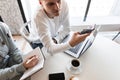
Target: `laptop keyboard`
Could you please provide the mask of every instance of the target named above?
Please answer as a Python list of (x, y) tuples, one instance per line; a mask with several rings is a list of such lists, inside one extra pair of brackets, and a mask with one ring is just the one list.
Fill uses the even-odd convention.
[(69, 49), (69, 51), (73, 52), (73, 53), (77, 54), (79, 50), (83, 43), (82, 41), (81, 43), (80, 43), (74, 47)]

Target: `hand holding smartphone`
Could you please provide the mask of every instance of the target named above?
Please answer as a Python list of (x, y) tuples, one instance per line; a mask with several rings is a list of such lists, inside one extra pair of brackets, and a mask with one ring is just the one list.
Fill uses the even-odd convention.
[(83, 29), (80, 33), (80, 34), (91, 33), (95, 28), (95, 24), (92, 29)]

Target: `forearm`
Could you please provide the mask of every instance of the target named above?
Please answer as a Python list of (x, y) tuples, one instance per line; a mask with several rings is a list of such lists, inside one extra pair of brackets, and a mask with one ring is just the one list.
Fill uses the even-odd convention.
[(9, 66), (16, 64), (18, 64), (22, 62), (23, 61), (21, 51), (18, 49), (14, 49), (16, 50), (11, 51), (9, 54), (10, 57), (9, 62), (10, 63)]
[[(50, 52), (50, 53), (57, 53), (57, 52), (61, 52), (66, 50), (72, 47), (69, 45), (69, 42), (66, 42), (66, 43), (60, 43), (60, 44), (57, 44), (53, 42), (52, 38), (48, 35), (44, 34), (44, 36), (41, 37), (41, 41), (44, 45), (47, 48), (48, 52)], [(45, 36), (46, 35), (46, 36)]]
[(22, 54), (23, 54), (18, 48), (15, 44), (14, 40), (13, 39), (13, 38), (9, 32), (10, 36), (10, 38), (6, 38), (9, 40), (7, 40), (9, 44), (8, 43), (9, 49), (9, 54), (10, 58), (11, 62), (10, 60), (11, 65), (18, 64), (22, 62), (23, 61), (22, 58)]
[(22, 64), (23, 63), (12, 66), (8, 68), (2, 69), (0, 69), (0, 78), (3, 80), (13, 80), (13, 78), (19, 75), (22, 75), (25, 71), (25, 69)]
[(56, 44), (48, 46), (46, 46), (49, 52), (52, 53), (56, 53), (64, 51), (72, 47), (69, 45), (69, 42), (65, 42), (67, 43)]
[[(43, 45), (47, 48), (48, 52), (53, 53), (61, 52), (66, 50), (70, 48), (70, 46), (68, 42), (60, 44), (55, 44), (53, 40), (52, 39), (50, 31), (49, 33), (49, 28), (44, 26), (43, 24), (43, 26), (41, 25), (38, 29), (39, 34), (40, 38), (41, 41)], [(69, 31), (65, 32), (64, 36), (67, 36), (65, 34), (69, 33), (67, 32)]]

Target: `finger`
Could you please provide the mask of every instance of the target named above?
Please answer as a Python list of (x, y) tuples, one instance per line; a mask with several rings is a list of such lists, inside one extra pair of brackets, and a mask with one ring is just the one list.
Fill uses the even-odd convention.
[(37, 55), (34, 55), (28, 58), (29, 59), (30, 59), (36, 56)]
[(37, 61), (38, 63), (38, 58), (37, 57), (33, 57), (31, 61), (36, 63)]
[(80, 32), (75, 32), (78, 34), (80, 34)]
[(35, 57), (36, 56), (33, 56), (29, 58), (26, 62), (27, 64), (33, 61), (34, 61)]

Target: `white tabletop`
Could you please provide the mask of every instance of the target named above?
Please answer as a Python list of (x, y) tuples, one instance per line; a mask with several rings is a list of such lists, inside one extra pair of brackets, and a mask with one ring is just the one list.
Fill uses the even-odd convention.
[[(80, 60), (82, 64), (81, 65), (81, 70), (80, 74), (74, 76), (80, 77), (78, 78), (81, 80), (120, 80), (120, 45), (108, 39), (98, 35), (95, 40), (91, 47), (81, 56), (80, 56), (79, 60)], [(48, 75), (51, 73), (57, 73), (64, 72), (65, 76), (65, 80), (69, 80), (69, 79), (73, 74), (67, 70), (67, 66), (69, 65), (69, 61), (74, 58), (62, 52), (60, 53), (52, 55), (54, 56), (49, 55), (49, 53), (46, 54), (46, 58), (44, 68), (33, 75), (32, 74), (31, 80), (49, 80)]]

